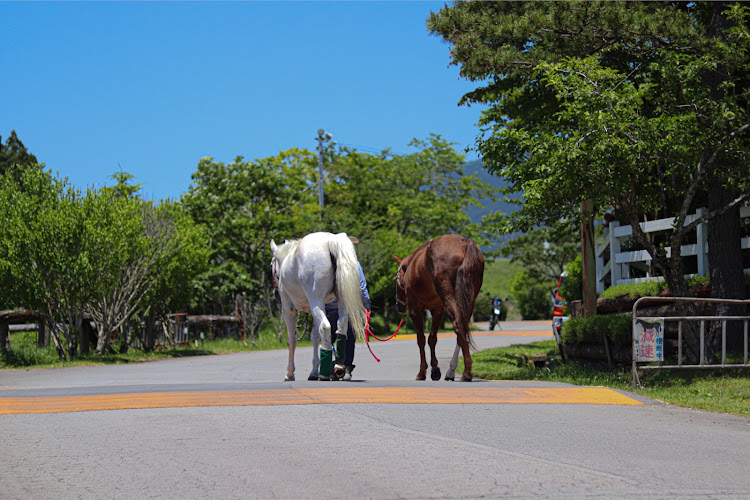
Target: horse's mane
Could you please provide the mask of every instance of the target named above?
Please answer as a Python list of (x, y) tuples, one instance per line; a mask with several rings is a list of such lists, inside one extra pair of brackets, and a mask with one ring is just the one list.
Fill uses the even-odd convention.
[(275, 254), (275, 256), (279, 262), (279, 263), (283, 261), (286, 256), (295, 251), (299, 243), (298, 238), (293, 240), (288, 240), (283, 244), (277, 247)]

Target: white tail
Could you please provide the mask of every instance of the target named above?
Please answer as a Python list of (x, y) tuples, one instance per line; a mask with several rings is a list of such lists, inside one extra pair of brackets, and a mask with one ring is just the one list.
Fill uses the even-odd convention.
[(353, 243), (345, 233), (338, 233), (329, 242), (329, 249), (336, 262), (336, 280), (337, 292), (339, 299), (343, 304), (348, 314), (349, 322), (353, 330), (358, 337), (363, 338), (366, 324), (366, 314), (362, 299), (362, 291), (360, 286), (358, 262)]

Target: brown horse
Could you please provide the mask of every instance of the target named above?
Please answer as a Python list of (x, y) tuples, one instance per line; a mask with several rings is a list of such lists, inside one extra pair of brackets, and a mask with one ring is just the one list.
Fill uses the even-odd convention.
[(420, 351), (421, 364), (416, 380), (426, 380), (426, 364), (423, 310), (432, 312), (432, 322), (429, 340), (431, 355), (431, 380), (439, 380), (441, 375), (435, 351), (437, 331), (443, 320), (444, 313), (451, 322), (457, 337), (457, 345), (445, 380), (454, 380), (459, 348), (463, 352), (464, 362), (463, 381), (472, 381), (472, 362), (470, 349), (473, 345), (469, 324), (476, 298), (482, 285), (484, 268), (484, 256), (474, 241), (456, 234), (447, 234), (428, 241), (402, 260), (393, 255), (399, 266), (396, 278), (397, 288), (397, 309), (402, 313), (408, 310), (417, 334), (417, 341)]

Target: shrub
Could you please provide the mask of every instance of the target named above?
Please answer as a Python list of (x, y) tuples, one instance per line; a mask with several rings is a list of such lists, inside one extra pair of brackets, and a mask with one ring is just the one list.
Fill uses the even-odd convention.
[(614, 299), (625, 296), (629, 296), (631, 299), (635, 299), (646, 296), (656, 296), (662, 291), (666, 289), (666, 283), (659, 281), (652, 281), (632, 284), (616, 285), (608, 288), (601, 293), (599, 297), (607, 299)]
[(510, 285), (511, 294), (514, 302), (520, 312), (522, 319), (551, 319), (551, 306), (549, 300), (550, 291), (554, 288), (554, 284), (544, 279), (536, 277), (524, 270), (520, 270), (513, 278)]
[(626, 346), (631, 344), (632, 340), (632, 320), (630, 315), (614, 315), (604, 316), (600, 315), (589, 318), (572, 318), (568, 320), (563, 324), (562, 333), (563, 342), (567, 344), (590, 343), (602, 343), (602, 334), (607, 334), (610, 341), (615, 344)]
[(583, 299), (582, 292), (583, 287), (582, 282), (582, 258), (579, 254), (576, 259), (566, 264), (564, 268), (566, 275), (561, 287), (560, 295), (565, 298), (568, 303)]

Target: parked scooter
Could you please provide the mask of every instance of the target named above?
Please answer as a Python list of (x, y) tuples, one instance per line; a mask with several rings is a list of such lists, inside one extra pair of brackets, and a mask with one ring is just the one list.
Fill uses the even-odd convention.
[(502, 300), (498, 297), (493, 297), (489, 322), (489, 329), (493, 330), (496, 324), (500, 321), (505, 321), (507, 314), (507, 310)]

